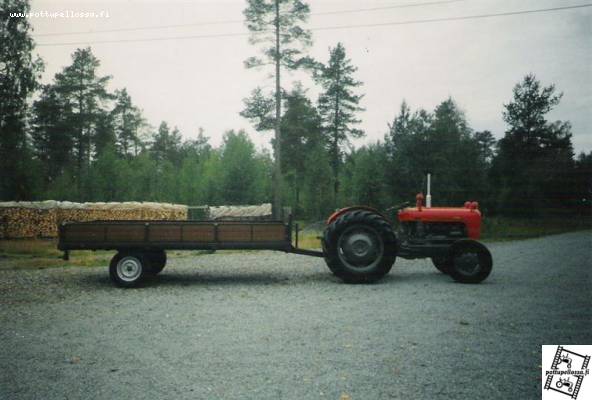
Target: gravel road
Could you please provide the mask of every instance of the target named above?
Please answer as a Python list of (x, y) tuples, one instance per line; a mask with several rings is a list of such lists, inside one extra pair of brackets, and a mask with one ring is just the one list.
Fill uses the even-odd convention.
[(339, 283), (329, 272), (322, 259), (271, 252), (226, 253), (171, 259), (162, 274), (138, 289), (126, 290), (112, 287), (106, 268), (61, 268), (27, 271), (0, 271), (0, 399), (362, 399), (541, 399), (541, 344), (592, 344), (592, 233), (580, 232), (523, 241), (489, 244), (494, 257), (494, 273), (480, 285), (459, 285), (435, 270), (428, 261), (398, 260), (389, 276), (377, 285), (347, 285)]

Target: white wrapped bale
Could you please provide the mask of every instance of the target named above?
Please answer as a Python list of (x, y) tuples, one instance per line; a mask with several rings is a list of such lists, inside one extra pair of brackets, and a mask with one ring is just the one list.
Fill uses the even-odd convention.
[(259, 205), (252, 205), (230, 206), (209, 207), (209, 218), (213, 220), (245, 219), (270, 219), (272, 216), (272, 210), (270, 202)]

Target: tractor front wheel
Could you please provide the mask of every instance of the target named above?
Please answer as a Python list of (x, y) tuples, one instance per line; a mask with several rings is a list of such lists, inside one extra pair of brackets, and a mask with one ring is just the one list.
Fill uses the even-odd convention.
[(491, 272), (493, 263), (491, 254), (487, 248), (482, 244), (473, 240), (459, 240), (453, 244), (450, 250), (450, 264), (447, 272), (455, 281), (463, 283), (478, 283), (486, 279)]
[(449, 257), (443, 256), (436, 256), (438, 257), (433, 257), (431, 258), (432, 262), (436, 269), (442, 273), (447, 274), (450, 267), (451, 261)]
[(323, 241), (325, 260), (332, 273), (347, 283), (368, 283), (377, 281), (389, 272), (395, 262), (397, 245), (396, 238), (391, 226), (381, 215), (365, 210), (355, 210), (341, 215), (325, 229)]

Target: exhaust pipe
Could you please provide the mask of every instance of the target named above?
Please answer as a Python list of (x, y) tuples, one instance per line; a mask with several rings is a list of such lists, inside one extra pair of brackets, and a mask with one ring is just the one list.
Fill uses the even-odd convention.
[(432, 204), (431, 187), (431, 173), (427, 173), (427, 187), (426, 204), (426, 208), (431, 208)]

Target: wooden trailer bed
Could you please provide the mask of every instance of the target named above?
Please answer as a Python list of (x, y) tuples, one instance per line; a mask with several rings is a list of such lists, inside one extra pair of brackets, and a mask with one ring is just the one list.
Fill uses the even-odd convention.
[(66, 252), (70, 250), (119, 250), (132, 249), (145, 251), (160, 250), (205, 250), (242, 249), (265, 249), (285, 251), (292, 251), (291, 224), (280, 221), (245, 222), (225, 221), (133, 221), (105, 221), (75, 222), (62, 224), (59, 229), (58, 249)]

